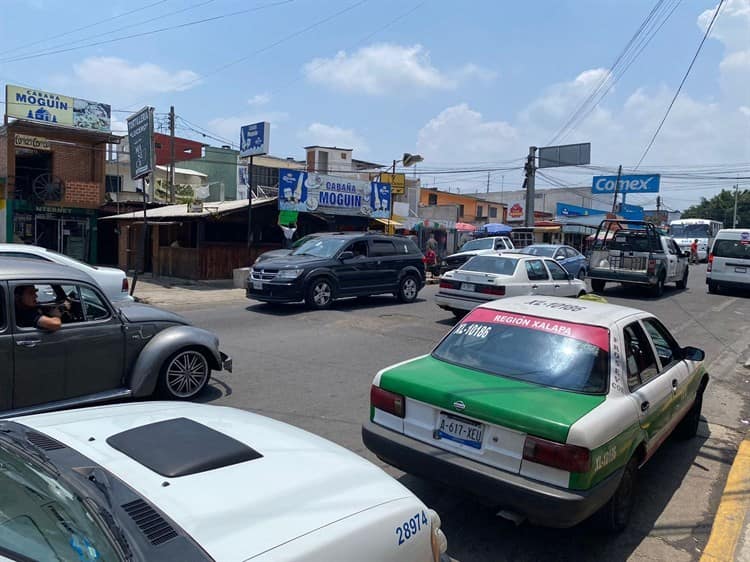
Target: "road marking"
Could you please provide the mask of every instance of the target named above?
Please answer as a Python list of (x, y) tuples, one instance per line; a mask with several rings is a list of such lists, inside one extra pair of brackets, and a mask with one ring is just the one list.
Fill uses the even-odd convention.
[(712, 310), (714, 312), (720, 312), (726, 308), (731, 304), (732, 304), (737, 301), (736, 297), (727, 300), (720, 305), (713, 307)]
[(735, 560), (735, 552), (744, 528), (745, 518), (747, 512), (750, 507), (750, 482), (747, 477), (750, 472), (750, 439), (745, 439), (741, 443), (729, 473), (726, 485), (724, 489), (708, 542), (701, 558), (701, 562), (724, 561), (730, 561)]

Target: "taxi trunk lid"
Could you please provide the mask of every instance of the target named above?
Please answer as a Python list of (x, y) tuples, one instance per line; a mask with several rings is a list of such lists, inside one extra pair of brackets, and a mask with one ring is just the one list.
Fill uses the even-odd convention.
[[(430, 356), (426, 356), (396, 367), (382, 373), (379, 384), (383, 389), (406, 396), (406, 410), (404, 422), (404, 432), (416, 438), (444, 448), (460, 448), (464, 455), (482, 457), (482, 461), (517, 472), (520, 466), (526, 434), (565, 444), (571, 425), (605, 401), (604, 397), (561, 390), (495, 375), (455, 365)], [(438, 427), (447, 414), (453, 419), (481, 422), (484, 426), (481, 451), (464, 444), (439, 438)]]

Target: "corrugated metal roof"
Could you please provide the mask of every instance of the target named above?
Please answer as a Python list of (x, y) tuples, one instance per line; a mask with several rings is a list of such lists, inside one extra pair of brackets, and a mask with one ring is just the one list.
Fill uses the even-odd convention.
[[(175, 173), (178, 174), (194, 176), (201, 177), (208, 177), (208, 175), (203, 173), (192, 170), (187, 168), (175, 167)], [(168, 166), (161, 165), (157, 165), (156, 168), (162, 171), (168, 172), (169, 170)]]
[[(149, 209), (145, 212), (148, 219), (182, 218), (196, 218), (220, 215), (240, 210), (248, 207), (248, 200), (239, 200), (237, 201), (211, 202), (204, 202), (203, 207), (203, 211), (194, 213), (188, 212), (188, 204), (171, 205)], [(98, 220), (143, 220), (143, 211), (141, 210), (102, 218)], [(253, 207), (265, 205), (277, 201), (277, 197), (254, 198), (252, 202)]]

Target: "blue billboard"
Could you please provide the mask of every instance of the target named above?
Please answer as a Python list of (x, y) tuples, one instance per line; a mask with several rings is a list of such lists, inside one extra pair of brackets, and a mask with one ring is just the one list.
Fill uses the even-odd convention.
[(240, 142), (240, 157), (252, 156), (256, 156), (268, 154), (268, 148), (270, 137), (270, 123), (266, 122), (261, 122), (241, 127)]
[[(618, 193), (658, 193), (660, 185), (660, 174), (654, 174), (652, 175), (621, 175), (619, 181)], [(592, 193), (597, 194), (614, 194), (616, 185), (618, 182), (617, 176), (595, 176), (592, 180)]]
[(354, 180), (298, 170), (279, 169), (279, 210), (284, 211), (315, 212), (373, 218), (391, 218), (391, 185), (387, 183)]
[(571, 217), (580, 216), (586, 216), (602, 214), (606, 214), (607, 210), (602, 210), (589, 208), (558, 202), (556, 205), (556, 215), (559, 216)]

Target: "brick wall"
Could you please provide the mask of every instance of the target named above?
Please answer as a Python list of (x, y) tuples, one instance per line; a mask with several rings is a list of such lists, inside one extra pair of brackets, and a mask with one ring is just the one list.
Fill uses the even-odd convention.
[(85, 208), (97, 208), (102, 204), (104, 195), (103, 188), (100, 184), (92, 182), (79, 182), (69, 181), (65, 183), (65, 192), (63, 204), (65, 206)]

